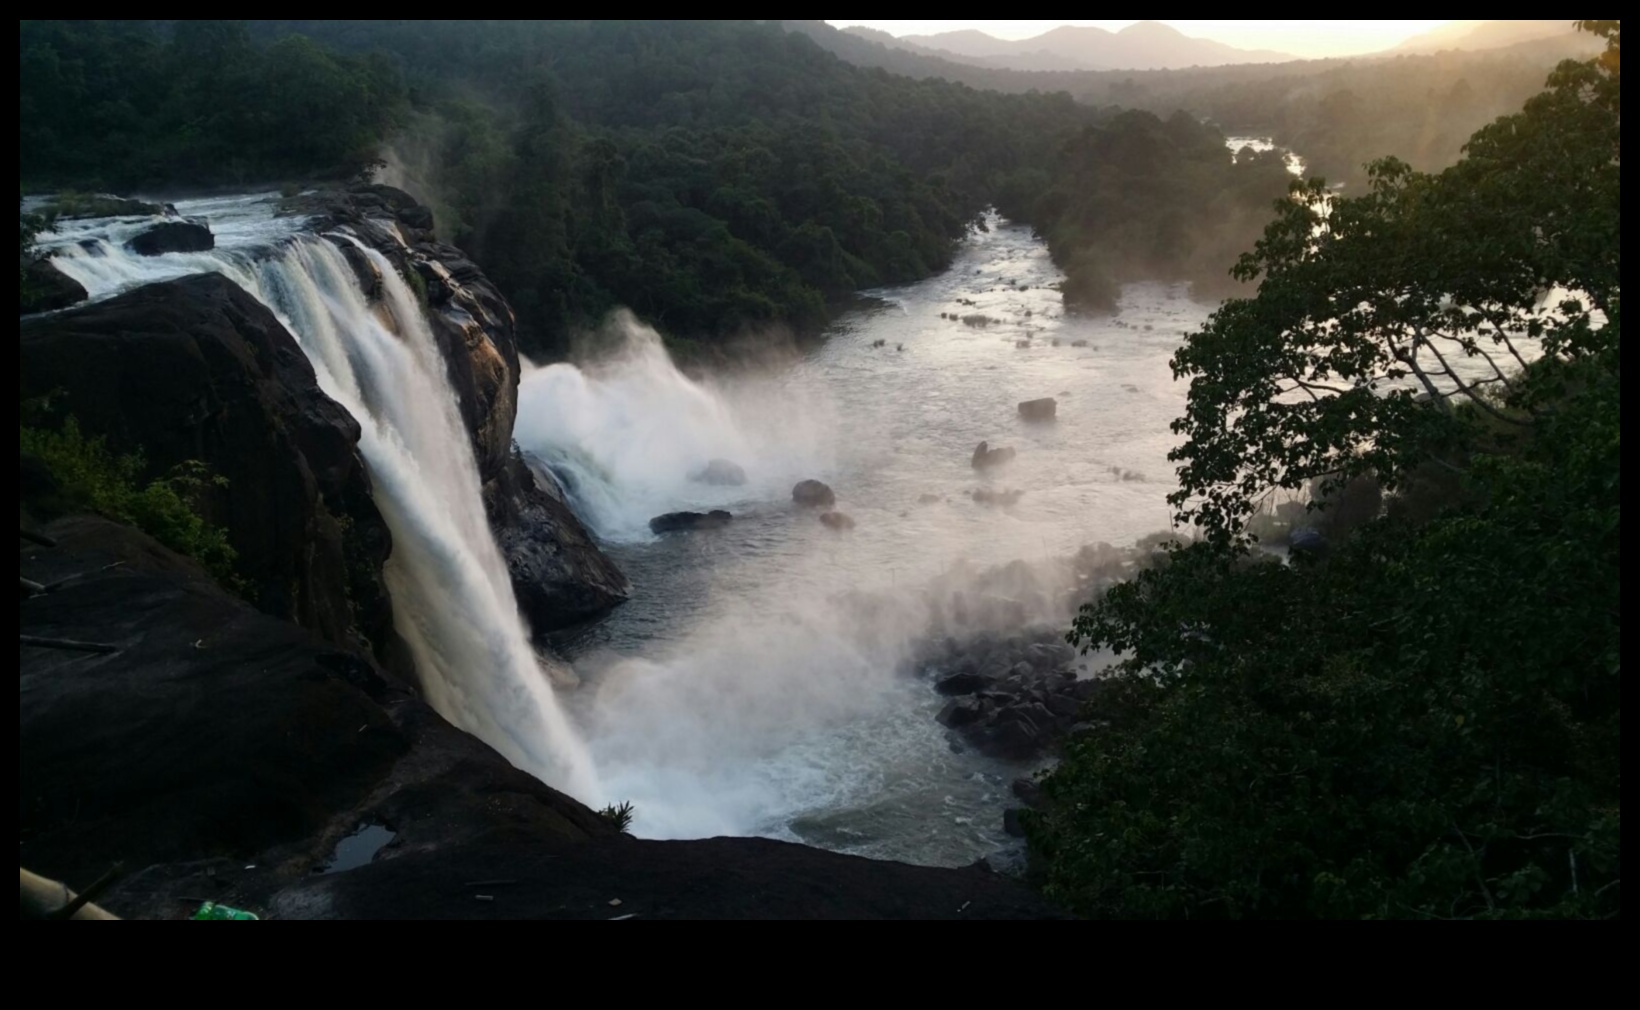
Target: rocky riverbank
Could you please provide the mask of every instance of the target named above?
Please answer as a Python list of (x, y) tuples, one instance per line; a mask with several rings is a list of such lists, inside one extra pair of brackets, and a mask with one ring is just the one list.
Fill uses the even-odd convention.
[[(447, 725), (398, 680), (369, 661), (230, 597), (193, 566), (136, 531), (95, 518), (72, 518), (43, 528), (55, 547), (26, 544), (19, 553), (23, 576), (54, 589), (20, 604), (23, 635), (105, 646), (110, 655), (23, 646), (20, 653), (20, 862), (39, 873), (82, 886), (121, 863), (124, 876), (99, 902), (115, 914), (135, 918), (180, 918), (207, 899), (282, 918), (1050, 918), (1055, 912), (1023, 886), (980, 869), (938, 870), (877, 862), (759, 839), (644, 843), (622, 836), (603, 817), (513, 768), (485, 745)], [(333, 872), (341, 844), (364, 826), (378, 826), (384, 845), (346, 872)]]

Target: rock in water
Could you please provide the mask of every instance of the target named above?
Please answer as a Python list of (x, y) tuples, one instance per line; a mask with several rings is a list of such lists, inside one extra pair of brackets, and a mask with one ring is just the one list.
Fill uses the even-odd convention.
[(1045, 422), (1055, 420), (1057, 413), (1057, 401), (1053, 398), (1043, 398), (1035, 400), (1023, 402), (1018, 405), (1018, 411), (1021, 418), (1029, 422)]
[(23, 269), (27, 282), (20, 292), (20, 314), (52, 311), (69, 307), (85, 300), (88, 296), (86, 289), (77, 281), (69, 277), (53, 265), (49, 259), (31, 260)]
[(210, 252), (215, 246), (215, 237), (206, 225), (190, 221), (171, 221), (158, 224), (128, 241), (127, 247), (136, 254), (148, 257), (176, 253)]
[(832, 489), (824, 483), (814, 480), (805, 480), (795, 486), (792, 493), (793, 501), (800, 506), (809, 507), (830, 508), (836, 504), (836, 496)]
[(649, 523), (652, 532), (658, 535), (670, 533), (717, 529), (725, 527), (732, 521), (732, 513), (720, 510), (705, 514), (692, 512), (672, 513), (655, 518)]
[(838, 512), (826, 512), (820, 516), (820, 522), (829, 529), (840, 532), (852, 531), (856, 526), (855, 520), (846, 514)]
[(714, 459), (709, 462), (705, 469), (691, 478), (694, 481), (716, 486), (729, 486), (738, 487), (747, 484), (747, 475), (742, 467), (731, 461), (720, 459)]
[(972, 465), (975, 470), (982, 470), (997, 467), (1012, 461), (1017, 455), (1016, 450), (1010, 447), (992, 449), (987, 442), (981, 442), (972, 456)]

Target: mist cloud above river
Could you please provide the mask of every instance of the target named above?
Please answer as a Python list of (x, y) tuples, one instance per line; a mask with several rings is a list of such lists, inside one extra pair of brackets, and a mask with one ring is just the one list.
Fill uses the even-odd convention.
[[(834, 406), (811, 388), (772, 377), (750, 377), (707, 384), (686, 377), (673, 363), (657, 333), (624, 311), (613, 316), (595, 342), (602, 350), (595, 360), (525, 369), (515, 436), (522, 448), (542, 460), (558, 476), (582, 517), (602, 539), (618, 542), (649, 538), (648, 522), (657, 515), (686, 508), (719, 508), (774, 498), (800, 480), (832, 468), (835, 456), (829, 437), (835, 429)], [(731, 461), (747, 472), (748, 484), (734, 488), (713, 486), (697, 479), (713, 459)]]

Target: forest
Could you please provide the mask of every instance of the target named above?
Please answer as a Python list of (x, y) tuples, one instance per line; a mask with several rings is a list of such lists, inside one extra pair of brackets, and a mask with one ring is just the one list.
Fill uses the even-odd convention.
[(1233, 135), (1267, 137), (1303, 155), (1310, 171), (1336, 184), (1364, 187), (1368, 162), (1394, 155), (1427, 172), (1454, 164), (1471, 133), (1498, 117), (1516, 110), (1541, 87), (1545, 75), (1562, 59), (1583, 54), (1589, 43), (1574, 35), (1488, 51), (1448, 50), (1440, 53), (1148, 71), (1078, 71), (1024, 72), (970, 65), (894, 48), (832, 28), (823, 21), (789, 21), (786, 25), (851, 63), (917, 78), (936, 78), (1006, 93), (1062, 92), (1087, 105), (1149, 111), (1165, 117), (1181, 109)]
[(812, 336), (861, 290), (919, 279), (946, 267), (960, 239), (992, 205), (1040, 230), (1068, 275), (1067, 300), (1091, 310), (1111, 310), (1119, 283), (1144, 277), (1199, 283), (1207, 296), (1226, 290), (1235, 253), (1254, 239), (1289, 181), (1276, 158), (1235, 159), (1217, 130), (1191, 117), (1097, 109), (1060, 94), (1004, 94), (855, 67), (775, 22), (683, 21), (294, 21), (20, 22), (22, 187), (158, 191), (303, 182), (366, 171), (385, 142), (395, 170), (434, 204), (445, 235), (484, 264), (517, 309), (523, 346), (536, 356), (559, 356), (617, 305), (656, 323), (678, 350), (719, 356), (737, 340), (782, 331)]
[[(1029, 826), (1046, 888), (1083, 914), (1098, 917), (1276, 918), (1620, 918), (1620, 22), (1583, 22), (1611, 43), (1600, 62), (1564, 63), (1524, 108), (1477, 131), (1457, 165), (1430, 175), (1388, 158), (1373, 165), (1369, 192), (1341, 201), (1315, 186), (1290, 205), (1237, 267), (1258, 295), (1226, 302), (1174, 357), (1175, 376), (1190, 383), (1187, 411), (1175, 424), (1181, 489), (1171, 497), (1178, 524), (1201, 537), (1085, 608), (1070, 637), (1126, 657), (1111, 695), (1096, 708), (1102, 732), (1082, 735), (1044, 785), (1052, 802)], [(1294, 543), (1290, 565), (1258, 549), (1261, 513), (1283, 494), (1310, 501), (1319, 538)]]

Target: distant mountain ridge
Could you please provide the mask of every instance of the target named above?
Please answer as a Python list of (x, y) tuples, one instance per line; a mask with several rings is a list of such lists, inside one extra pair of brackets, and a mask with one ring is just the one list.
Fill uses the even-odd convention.
[(1278, 63), (1297, 59), (1290, 54), (1261, 50), (1245, 50), (1211, 40), (1191, 37), (1157, 21), (1141, 21), (1116, 32), (1089, 26), (1063, 26), (1024, 40), (1004, 40), (974, 29), (935, 34), (897, 37), (873, 29), (850, 28), (843, 31), (891, 47), (977, 66), (1026, 71), (1129, 70), (1177, 69), (1247, 63)]
[[(1392, 54), (1425, 53), (1451, 49), (1461, 49), (1474, 51), (1500, 48), (1562, 36), (1572, 36), (1578, 34), (1572, 20), (1463, 20), (1456, 21), (1414, 37), (1390, 50)], [(1598, 51), (1601, 44), (1590, 35), (1590, 51)]]

